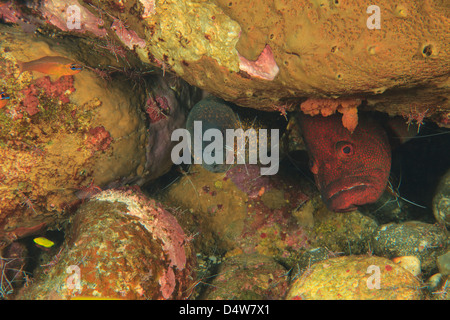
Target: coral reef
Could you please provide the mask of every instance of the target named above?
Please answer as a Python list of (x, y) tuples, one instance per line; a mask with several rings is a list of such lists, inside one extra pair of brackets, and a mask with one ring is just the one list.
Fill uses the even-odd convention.
[(21, 112), (26, 111), (29, 116), (33, 116), (40, 111), (38, 107), (40, 104), (39, 96), (44, 96), (47, 98), (59, 100), (61, 104), (69, 103), (70, 102), (69, 98), (70, 94), (76, 90), (73, 85), (74, 84), (74, 80), (72, 76), (64, 76), (53, 82), (51, 80), (49, 76), (46, 76), (35, 80), (27, 87), (20, 91), (20, 92), (24, 97), (20, 104), (20, 108), (16, 109), (17, 114), (16, 117), (21, 117)]
[[(290, 110), (296, 109), (300, 102), (310, 99), (334, 103), (335, 99), (364, 101), (363, 109), (379, 110), (394, 115), (408, 114), (413, 105), (428, 112), (426, 117), (448, 128), (448, 42), (445, 34), (448, 26), (448, 8), (438, 0), (422, 4), (409, 0), (400, 5), (384, 0), (377, 2), (378, 13), (369, 13), (367, 4), (360, 2), (340, 2), (276, 1), (272, 3), (256, 0), (244, 3), (220, 0), (123, 1), (111, 0), (96, 3), (74, 0), (68, 1), (54, 0), (31, 5), (37, 17), (26, 13), (20, 6), (13, 8), (11, 4), (2, 7), (6, 21), (14, 23), (27, 19), (40, 26), (45, 18), (57, 30), (78, 34), (87, 32), (100, 38), (116, 37), (121, 44), (137, 53), (143, 62), (150, 63), (181, 76), (188, 82), (226, 100), (242, 106), (268, 110), (285, 106)], [(356, 106), (343, 110), (345, 126), (352, 130), (357, 122)], [(78, 7), (81, 24), (71, 30), (65, 20), (75, 15), (69, 10), (69, 5)], [(380, 27), (372, 28), (370, 24), (373, 19), (381, 22)], [(321, 102), (314, 107), (328, 109), (328, 104)]]
[[(158, 0), (56, 0), (0, 1), (0, 299), (286, 299), (448, 299), (450, 291), (448, 213), (449, 132), (450, 122), (449, 88), (449, 6), (442, 0), (392, 2), (380, 0), (369, 8), (364, 1)], [(226, 156), (236, 156), (233, 165), (201, 163), (174, 165), (172, 132), (186, 127), (193, 137), (192, 121), (202, 119), (203, 133), (208, 129), (270, 129), (270, 150), (258, 144), (243, 151), (227, 143), (222, 150)], [(260, 159), (264, 148), (278, 172), (266, 176), (266, 161)], [(259, 161), (249, 162), (252, 148), (258, 148)]]

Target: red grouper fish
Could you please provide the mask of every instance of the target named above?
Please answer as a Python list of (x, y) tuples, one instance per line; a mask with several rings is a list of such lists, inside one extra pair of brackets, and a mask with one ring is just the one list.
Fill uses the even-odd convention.
[(375, 120), (365, 117), (360, 117), (358, 125), (352, 134), (342, 124), (342, 116), (338, 114), (326, 117), (302, 115), (300, 117), (300, 124), (310, 159), (310, 168), (315, 177), (316, 184), (322, 196), (323, 200), (329, 209), (336, 212), (344, 212), (354, 210), (356, 206), (376, 202), (385, 190), (390, 172), (391, 162), (391, 150), (386, 133), (383, 129)]

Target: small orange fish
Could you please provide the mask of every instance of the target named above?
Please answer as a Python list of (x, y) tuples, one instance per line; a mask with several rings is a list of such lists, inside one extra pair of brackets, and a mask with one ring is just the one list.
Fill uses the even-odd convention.
[(4, 92), (1, 92), (0, 95), (0, 109), (4, 107), (7, 103), (10, 98), (9, 95)]
[(82, 70), (83, 66), (82, 66), (67, 58), (59, 56), (48, 56), (28, 62), (17, 61), (21, 73), (25, 71), (35, 71), (40, 72), (45, 74), (54, 75), (59, 77), (67, 75), (72, 75), (76, 74)]
[(259, 190), (258, 195), (261, 197), (265, 192), (265, 187), (263, 187)]

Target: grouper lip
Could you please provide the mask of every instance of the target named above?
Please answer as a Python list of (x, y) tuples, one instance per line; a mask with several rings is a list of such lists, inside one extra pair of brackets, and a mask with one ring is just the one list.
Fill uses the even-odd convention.
[(372, 186), (370, 184), (362, 182), (355, 182), (355, 183), (348, 185), (345, 186), (340, 188), (329, 195), (328, 199), (330, 199), (330, 200), (334, 197), (336, 197), (345, 192), (355, 189), (358, 189), (353, 191), (355, 191), (360, 190), (358, 191), (363, 191), (369, 187), (370, 186)]
[[(322, 191), (323, 198), (329, 208), (334, 211), (344, 212), (354, 210), (356, 209), (356, 205), (361, 205), (372, 201), (365, 202), (365, 198), (376, 193), (378, 182), (376, 178), (377, 176), (375, 171), (368, 174), (351, 176), (350, 176), (334, 181), (328, 184)], [(343, 201), (342, 197), (347, 196), (354, 199), (354, 203)], [(353, 198), (360, 194), (361, 198)], [(345, 202), (345, 205), (342, 204)]]

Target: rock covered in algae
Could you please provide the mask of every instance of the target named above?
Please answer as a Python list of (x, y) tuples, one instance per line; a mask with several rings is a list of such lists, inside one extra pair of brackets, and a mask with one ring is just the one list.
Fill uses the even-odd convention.
[[(105, 83), (89, 70), (84, 70), (74, 75), (55, 76), (33, 71), (19, 72), (18, 61), (32, 61), (41, 57), (60, 56), (75, 62), (78, 48), (63, 42), (49, 41), (42, 37), (33, 37), (16, 29), (2, 27), (0, 33), (1, 49), (0, 74), (3, 80), (1, 87), (10, 97), (8, 104), (0, 110), (0, 239), (6, 243), (38, 230), (46, 224), (50, 224), (65, 214), (72, 204), (90, 196), (98, 190), (94, 185), (102, 186), (114, 180), (124, 177), (134, 177), (140, 174), (139, 167), (145, 164), (145, 153), (139, 142), (146, 139), (146, 126), (134, 106), (139, 104), (139, 95), (131, 95), (123, 82), (111, 81), (108, 90)], [(129, 161), (130, 153), (135, 157)]]
[[(212, 172), (224, 172), (229, 169), (230, 165), (226, 163), (226, 156), (227, 152), (226, 145), (226, 130), (229, 129), (233, 130), (238, 127), (238, 120), (234, 112), (226, 103), (226, 102), (216, 97), (210, 96), (198, 102), (190, 111), (186, 123), (186, 128), (189, 132), (191, 137), (191, 151), (194, 158), (194, 163), (201, 162), (203, 167)], [(204, 141), (203, 137), (205, 132), (210, 129), (219, 130), (223, 138), (221, 145), (225, 146), (218, 151), (222, 151), (222, 157), (211, 153), (211, 157), (216, 157), (220, 160), (210, 163), (205, 157), (205, 148), (210, 142)], [(201, 142), (197, 152), (195, 140)]]
[(148, 98), (145, 104), (145, 110), (150, 123), (148, 130), (148, 140), (146, 146), (146, 152), (147, 160), (144, 169), (145, 174), (139, 184), (157, 178), (168, 172), (173, 164), (171, 156), (172, 147), (176, 144), (171, 139), (172, 132), (176, 129), (184, 127), (186, 122), (186, 110), (191, 109), (193, 104), (199, 99), (197, 97), (200, 92), (194, 88), (189, 87), (185, 82), (177, 78), (166, 79), (166, 78), (159, 76), (152, 83), (151, 87), (147, 89), (149, 92)]
[[(0, 74), (2, 78), (1, 90), (9, 94), (8, 102), (0, 111), (0, 248), (16, 239), (35, 233), (56, 222), (60, 221), (76, 206), (107, 186), (118, 186), (133, 182), (142, 184), (166, 172), (170, 166), (170, 137), (172, 129), (184, 126), (185, 117), (183, 108), (187, 108), (192, 98), (188, 85), (176, 78), (169, 79), (153, 76), (145, 82), (139, 73), (132, 73), (135, 77), (133, 81), (126, 77), (127, 72), (114, 71), (109, 58), (102, 55), (88, 55), (85, 42), (74, 38), (50, 39), (43, 36), (34, 36), (24, 33), (18, 28), (0, 26)], [(47, 74), (31, 70), (20, 72), (19, 61), (28, 62), (50, 57), (67, 60), (85, 67), (76, 74), (61, 75)], [(154, 121), (155, 109), (166, 107), (164, 120)], [(149, 105), (149, 101), (165, 102), (164, 105)], [(148, 95), (143, 91), (142, 83), (148, 83)], [(34, 61), (35, 68), (46, 72), (44, 62), (37, 68)], [(172, 88), (180, 91), (176, 94)]]
[[(433, 0), (423, 4), (413, 0), (405, 0), (400, 4), (382, 0), (372, 5), (359, 1), (271, 1), (253, 0), (244, 2), (224, 0), (128, 0), (110, 0), (94, 3), (72, 0), (70, 4), (78, 6), (83, 23), (77, 28), (70, 29), (65, 22), (68, 3), (64, 0), (27, 2), (13, 8), (7, 4), (1, 9), (6, 21), (27, 26), (32, 22), (36, 26), (48, 22), (56, 33), (61, 30), (78, 35), (97, 37), (94, 41), (112, 37), (123, 47), (135, 51), (142, 61), (161, 67), (164, 72), (170, 70), (188, 82), (224, 99), (243, 106), (282, 112), (295, 109), (295, 100), (311, 98), (316, 101), (323, 100), (338, 106), (341, 98), (355, 101), (365, 100), (364, 108), (386, 112), (392, 115), (410, 114), (415, 120), (425, 115), (442, 126), (449, 126), (448, 45), (447, 37), (449, 9), (442, 0)], [(322, 109), (322, 102), (315, 105)]]
[(287, 270), (282, 266), (269, 257), (257, 254), (246, 255), (242, 254), (231, 257), (222, 262), (217, 272), (217, 275), (211, 283), (202, 298), (209, 300), (267, 300), (282, 299), (286, 293), (288, 285), (287, 278)]
[(310, 234), (310, 228), (299, 224), (297, 220), (291, 213), (293, 209), (300, 206), (309, 199), (309, 194), (314, 193), (313, 185), (303, 180), (291, 179), (287, 178), (283, 179), (279, 175), (260, 176), (260, 168), (256, 165), (237, 165), (224, 173), (215, 173), (208, 171), (198, 164), (190, 167), (189, 171), (167, 189), (166, 199), (174, 208), (179, 206), (189, 212), (180, 215), (180, 223), (187, 228), (194, 234), (198, 233), (199, 246), (208, 246), (202, 250), (207, 252), (212, 248), (216, 248), (221, 251), (229, 251), (236, 250), (248, 254), (257, 253), (278, 259), (294, 261), (302, 249), (309, 246), (311, 241)]
[(448, 236), (444, 230), (438, 226), (416, 221), (401, 223), (391, 223), (380, 226), (374, 235), (374, 253), (389, 258), (404, 256), (414, 256), (420, 259), (422, 270), (424, 274), (429, 274), (434, 271), (437, 271), (436, 262), (436, 258), (445, 252), (449, 242)]
[(450, 277), (447, 273), (447, 275), (440, 274), (442, 273), (437, 273), (430, 277), (426, 282), (427, 288), (429, 292), (430, 293), (429, 298), (433, 300), (450, 300)]
[(448, 170), (446, 174), (442, 177), (440, 182), (436, 190), (432, 205), (434, 215), (436, 219), (440, 224), (445, 225), (448, 229), (450, 226), (450, 170)]
[(64, 244), (55, 263), (48, 268), (32, 286), (23, 290), (19, 298), (30, 299), (116, 298), (123, 299), (179, 299), (185, 296), (195, 277), (193, 267), (195, 259), (189, 240), (175, 218), (152, 199), (148, 199), (141, 192), (130, 189), (126, 191), (110, 190), (98, 194), (80, 208), (73, 219)]
[[(176, 73), (187, 81), (220, 97), (244, 106), (274, 110), (278, 108), (292, 108), (288, 100), (303, 97), (333, 98), (359, 95), (367, 98), (369, 107), (398, 115), (412, 111), (411, 106), (414, 102), (421, 113), (428, 108), (428, 116), (448, 127), (448, 71), (448, 44), (446, 40), (449, 8), (440, 0), (436, 0), (421, 4), (413, 0), (407, 0), (399, 4), (386, 0), (379, 0), (374, 7), (360, 1), (272, 1), (253, 0), (244, 2), (223, 0), (213, 1), (181, 0), (129, 1), (109, 0), (100, 2), (98, 6), (123, 21), (146, 43), (146, 47), (135, 46), (137, 52), (143, 61), (153, 63)], [(102, 18), (101, 11), (92, 8), (93, 13)], [(380, 21), (380, 28), (375, 26), (373, 21)]]
[(450, 251), (447, 251), (446, 253), (442, 255), (437, 258), (437, 265), (439, 269), (439, 271), (442, 275), (446, 276), (450, 275)]
[(373, 219), (362, 214), (358, 210), (345, 213), (337, 213), (329, 211), (321, 201), (318, 207), (314, 214), (314, 231), (316, 234), (314, 245), (320, 247), (325, 247), (334, 252), (349, 254), (364, 254), (372, 250), (371, 244), (372, 238), (378, 227), (378, 225)]
[(343, 257), (333, 258), (314, 264), (292, 283), (286, 298), (290, 300), (320, 300), (324, 299), (339, 300), (413, 300), (421, 298), (421, 282), (409, 272), (393, 262), (385, 258), (373, 256), (345, 256)]

